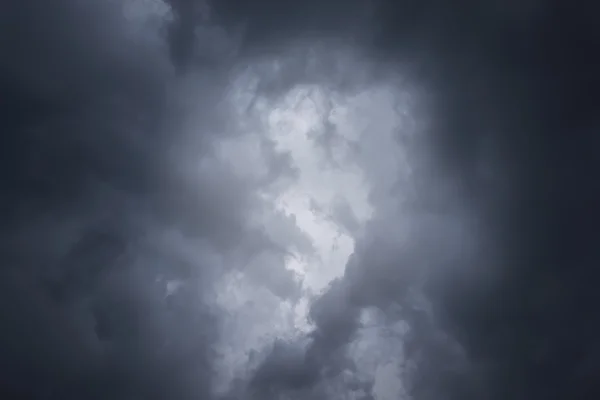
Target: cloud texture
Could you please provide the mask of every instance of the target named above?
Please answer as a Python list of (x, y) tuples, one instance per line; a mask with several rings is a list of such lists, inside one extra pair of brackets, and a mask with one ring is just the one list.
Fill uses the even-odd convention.
[(546, 399), (595, 398), (599, 391), (592, 379), (600, 363), (596, 287), (598, 198), (598, 48), (600, 37), (591, 5), (556, 2), (467, 2), (461, 6), (439, 1), (248, 1), (134, 0), (101, 2), (24, 0), (0, 6), (0, 112), (1, 214), (0, 393), (7, 399), (374, 399)]

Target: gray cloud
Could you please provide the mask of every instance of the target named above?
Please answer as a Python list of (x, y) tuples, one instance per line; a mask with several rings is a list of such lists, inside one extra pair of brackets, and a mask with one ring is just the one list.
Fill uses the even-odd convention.
[[(3, 270), (1, 280), (2, 395), (23, 398), (289, 399), (592, 398), (595, 387), (589, 383), (597, 360), (594, 282), (597, 183), (593, 176), (598, 165), (595, 87), (597, 34), (586, 9), (557, 4), (485, 2), (459, 7), (436, 2), (363, 2), (221, 1), (212, 3), (181, 1), (97, 5), (61, 0), (48, 4), (28, 0), (3, 6), (1, 55), (0, 161)], [(310, 264), (317, 274), (339, 261), (322, 255), (330, 239), (305, 216), (291, 216), (272, 199), (287, 186), (339, 198), (331, 202), (311, 197), (306, 201), (354, 244), (344, 272), (321, 293), (312, 293), (299, 272), (287, 267), (289, 258)], [(285, 105), (290, 93), (308, 97), (306, 110)], [(296, 138), (286, 149), (269, 132), (279, 129)], [(361, 171), (364, 187), (339, 172), (344, 170)], [(273, 110), (284, 114), (293, 108), (295, 114), (274, 124)], [(322, 160), (313, 172), (302, 169)], [(300, 140), (305, 125), (311, 134)], [(296, 321), (304, 311), (308, 321)]]
[[(252, 188), (246, 186), (212, 154), (211, 144), (227, 124), (215, 98), (226, 96), (223, 77), (213, 72), (213, 81), (174, 76), (166, 45), (138, 41), (138, 35), (127, 30), (128, 24), (111, 5), (93, 7), (62, 1), (48, 6), (30, 3), (7, 6), (12, 23), (2, 28), (11, 40), (3, 49), (3, 93), (12, 97), (3, 99), (2, 124), (6, 133), (3, 138), (3, 242), (2, 303), (3, 393), (22, 398), (205, 398), (211, 396), (213, 346), (218, 334), (217, 314), (208, 306), (214, 281), (228, 268), (223, 257), (241, 244), (253, 229), (245, 224), (252, 202)], [(198, 109), (189, 112), (191, 100)], [(169, 282), (185, 282), (176, 287)]]

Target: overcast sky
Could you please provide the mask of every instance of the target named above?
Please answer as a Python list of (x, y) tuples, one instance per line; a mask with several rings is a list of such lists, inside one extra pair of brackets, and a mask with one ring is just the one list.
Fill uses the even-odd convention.
[(400, 400), (591, 399), (600, 397), (600, 315), (597, 311), (599, 250), (600, 158), (600, 70), (598, 12), (589, 2), (538, 1), (336, 0), (122, 0), (118, 1), (20, 0), (0, 5), (0, 257), (0, 394), (6, 399), (167, 400)]

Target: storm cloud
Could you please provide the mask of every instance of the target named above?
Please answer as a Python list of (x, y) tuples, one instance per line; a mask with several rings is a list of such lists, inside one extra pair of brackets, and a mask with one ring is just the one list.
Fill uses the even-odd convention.
[(600, 37), (591, 5), (532, 1), (482, 1), (456, 5), (440, 1), (248, 1), (136, 0), (99, 2), (22, 0), (1, 6), (0, 144), (1, 182), (1, 393), (7, 398), (56, 399), (527, 399), (593, 398), (599, 393), (593, 379), (599, 364), (596, 276), (598, 200), (598, 49)]

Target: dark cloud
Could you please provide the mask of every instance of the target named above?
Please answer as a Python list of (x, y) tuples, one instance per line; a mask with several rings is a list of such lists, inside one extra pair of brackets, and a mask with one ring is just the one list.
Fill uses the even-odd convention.
[[(186, 99), (164, 45), (142, 41), (128, 26), (136, 21), (125, 20), (116, 6), (59, 1), (52, 4), (30, 1), (3, 6), (2, 43), (2, 108), (0, 119), (2, 130), (2, 307), (2, 394), (11, 398), (205, 398), (210, 397), (213, 351), (218, 325), (206, 299), (221, 265), (220, 254), (240, 242), (247, 228), (243, 221), (250, 198), (248, 189), (209, 155), (211, 133), (224, 128), (216, 104), (193, 115), (202, 119), (194, 144), (178, 145), (186, 134)], [(190, 89), (199, 100), (222, 93), (224, 86), (206, 84)], [(175, 293), (168, 294), (169, 282), (185, 281)], [(204, 163), (192, 176), (190, 163), (204, 159)], [(176, 63), (187, 63), (176, 54)], [(213, 74), (213, 83), (221, 79)]]
[[(362, 231), (356, 214), (341, 198), (330, 212), (349, 231), (362, 233), (344, 274), (309, 305), (314, 330), (297, 338), (277, 338), (266, 350), (258, 348), (225, 398), (386, 398), (398, 392), (388, 375), (402, 378), (403, 390), (417, 399), (538, 399), (591, 398), (599, 392), (593, 378), (599, 363), (595, 280), (598, 185), (598, 50), (600, 36), (593, 19), (597, 13), (591, 3), (485, 1), (459, 5), (438, 1), (359, 2), (235, 1), (201, 2), (171, 0), (156, 26), (137, 21), (115, 4), (97, 5), (65, 0), (50, 3), (31, 0), (2, 5), (1, 15), (0, 138), (2, 239), (0, 392), (8, 398), (166, 399), (213, 398), (220, 338), (252, 334), (226, 331), (230, 316), (214, 305), (222, 275), (236, 268), (281, 301), (299, 298), (301, 290), (290, 271), (282, 269), (288, 245), (309, 253), (316, 249), (290, 218), (273, 218), (267, 231), (252, 224), (251, 213), (265, 210), (254, 193), (297, 173), (287, 155), (263, 140), (260, 147), (267, 171), (264, 179), (242, 179), (216, 151), (219, 141), (242, 134), (223, 102), (231, 99), (231, 73), (255, 64), (262, 78), (251, 95), (249, 114), (259, 95), (274, 98), (299, 82), (318, 82), (346, 92), (392, 82), (394, 74), (404, 75), (421, 92), (415, 113), (426, 121), (416, 138), (406, 139), (400, 127), (393, 143), (375, 133), (386, 117), (374, 94), (369, 134), (352, 146), (369, 183), (374, 216)], [(412, 166), (410, 191), (393, 162), (403, 158)], [(388, 367), (370, 365), (369, 354), (381, 353)], [(314, 139), (331, 154), (332, 136)], [(278, 67), (259, 69), (268, 58), (281, 58)], [(342, 58), (349, 48), (361, 62)], [(374, 323), (365, 321), (373, 309), (379, 310)], [(311, 56), (328, 53), (311, 65)]]
[[(598, 62), (592, 54), (598, 38), (585, 16), (591, 9), (557, 5), (545, 6), (523, 24), (507, 24), (499, 28), (503, 16), (482, 17), (476, 26), (457, 18), (455, 23), (460, 34), (445, 36), (455, 45), (460, 57), (439, 49), (443, 77), (438, 147), (443, 165), (455, 171), (474, 207), (480, 207), (489, 230), (500, 248), (497, 260), (487, 260), (501, 270), (499, 279), (484, 291), (470, 287), (467, 292), (451, 287), (452, 280), (445, 283), (451, 300), (445, 297), (448, 318), (462, 333), (465, 346), (487, 371), (489, 397), (536, 398), (566, 398), (572, 396), (592, 396), (594, 384), (582, 376), (575, 377), (578, 364), (585, 362), (595, 340), (589, 336), (597, 324), (589, 315), (594, 291), (588, 283), (594, 280), (593, 224), (598, 216), (589, 202), (600, 194), (594, 179), (598, 157), (588, 150), (597, 143), (595, 111), (599, 104), (588, 94), (597, 83), (591, 70)], [(498, 169), (506, 183), (495, 185), (479, 176), (477, 166), (481, 143), (486, 136), (491, 137), (498, 156)], [(452, 49), (452, 43), (447, 43), (445, 49)]]

